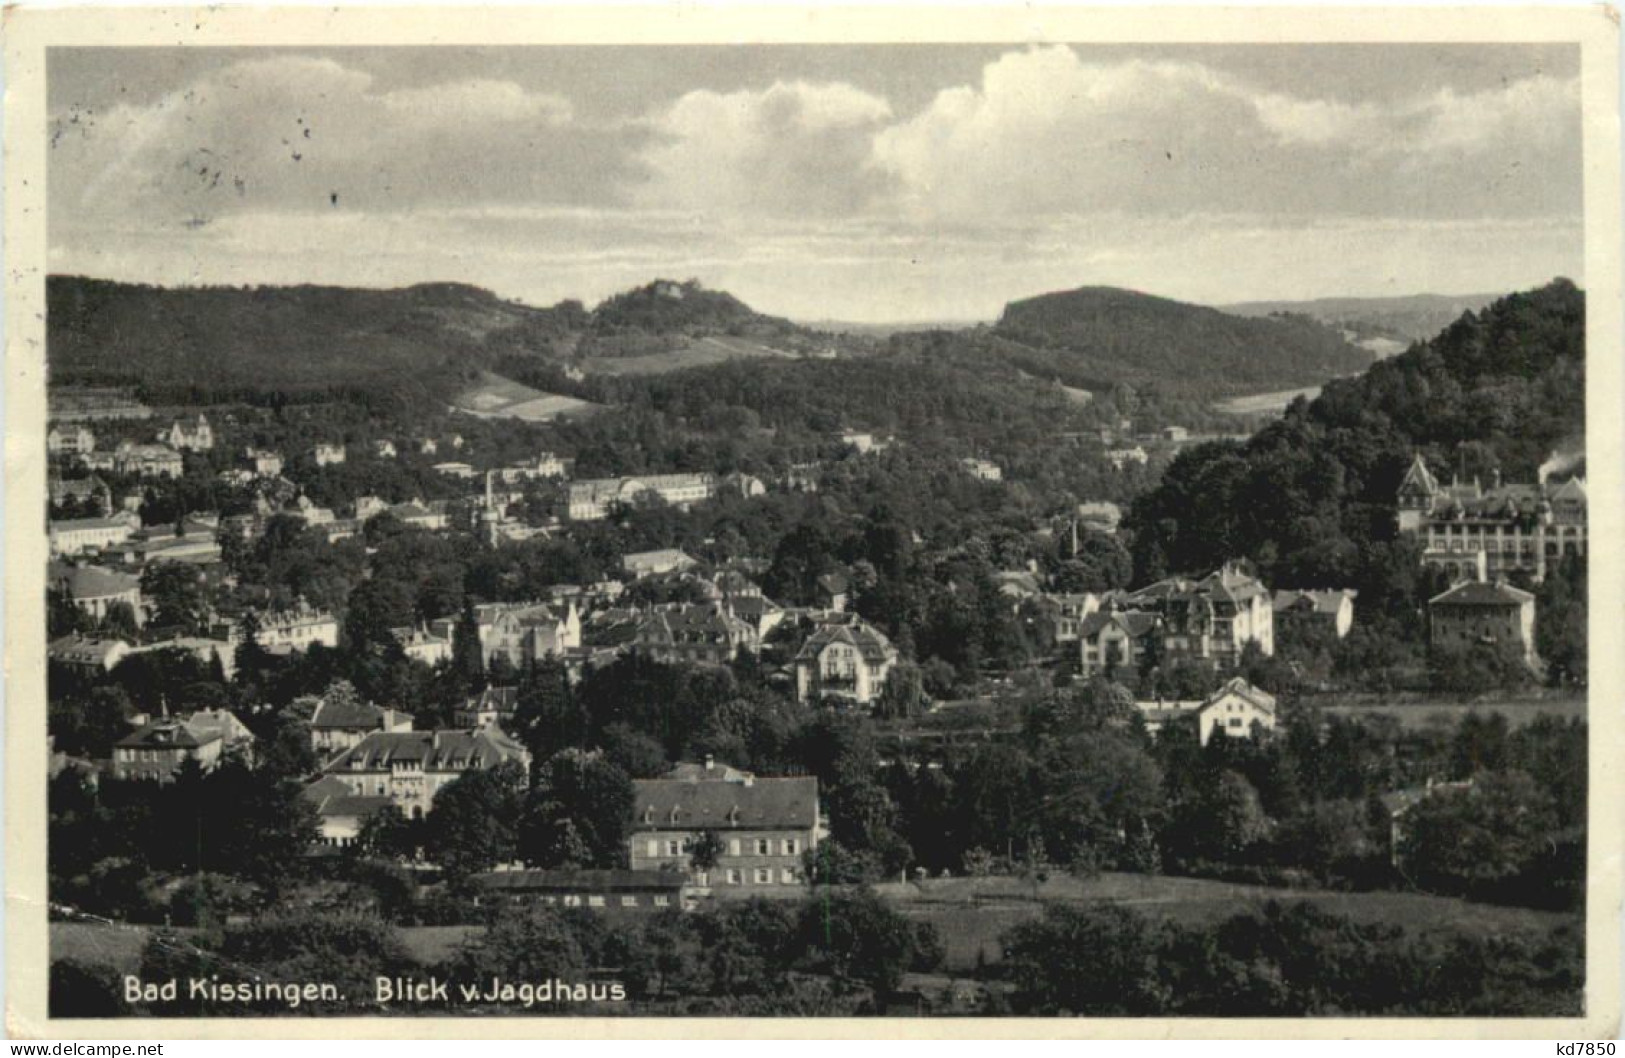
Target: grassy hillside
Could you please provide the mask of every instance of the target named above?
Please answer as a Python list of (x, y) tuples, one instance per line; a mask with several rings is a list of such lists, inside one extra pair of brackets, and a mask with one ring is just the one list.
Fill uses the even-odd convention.
[(1093, 389), (1109, 383), (1160, 384), (1184, 391), (1223, 395), (1314, 384), (1361, 370), (1371, 363), (1371, 353), (1354, 348), (1335, 333), (1309, 320), (1290, 318), (1247, 319), (1213, 309), (1113, 288), (1092, 287), (1040, 296), (1009, 303), (991, 335), (1007, 345), (992, 350), (1015, 360), (1025, 369), (1039, 373), (1047, 366), (1061, 382)]

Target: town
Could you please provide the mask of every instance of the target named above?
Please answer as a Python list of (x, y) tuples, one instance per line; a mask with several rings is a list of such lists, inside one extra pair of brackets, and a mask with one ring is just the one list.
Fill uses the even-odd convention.
[[(1555, 424), (1540, 452), (1415, 432), (1350, 437), (1360, 400), (1378, 406), (1388, 379), (1476, 349), (1546, 340), (1527, 317), (1568, 318), (1579, 292), (1563, 283), (1488, 308), (1470, 337), (1449, 332), (1250, 433), (1168, 422), (1171, 404), (1123, 387), (1069, 405), (1069, 427), (1040, 442), (1084, 476), (1060, 485), (995, 438), (964, 444), (898, 422), (824, 419), (763, 431), (723, 405), (666, 438), (619, 409), (572, 421), (526, 422), (416, 405), (410, 414), (348, 400), (177, 399), (174, 389), (54, 383), (50, 395), (47, 585), (51, 900), (59, 938), (91, 946), (99, 923), (139, 924), (152, 938), (133, 956), (148, 979), (203, 976), (293, 930), (353, 930), (364, 952), (331, 969), (340, 984), (419, 970), (507, 979), (612, 974), (648, 1012), (905, 1013), (1310, 1011), (1308, 996), (1216, 991), (1204, 975), (1267, 973), (1237, 925), (1209, 965), (1187, 952), (1223, 920), (1281, 939), (1341, 928), (1391, 968), (1363, 1010), (1418, 1012), (1444, 1000), (1403, 983), (1452, 952), (1463, 966), (1458, 1001), (1515, 994), (1535, 1013), (1568, 1010), (1574, 991), (1540, 967), (1575, 958), (1584, 885), (1587, 483), (1572, 424)], [(1419, 928), (1477, 905), (1539, 930), (1510, 961), (1486, 964), (1472, 939)], [(71, 1010), (121, 1012), (115, 967), (56, 952), (52, 992)], [(1176, 999), (1085, 963), (1106, 942), (1181, 970), (1188, 990)], [(1190, 909), (1166, 924), (1128, 909), (1146, 901)], [(311, 1010), (391, 1012), (356, 999)], [(819, 357), (810, 369), (835, 373), (857, 362)], [(838, 903), (841, 937), (815, 926)], [(1569, 347), (1528, 354), (1568, 366)], [(176, 1010), (233, 1013), (202, 998)]]

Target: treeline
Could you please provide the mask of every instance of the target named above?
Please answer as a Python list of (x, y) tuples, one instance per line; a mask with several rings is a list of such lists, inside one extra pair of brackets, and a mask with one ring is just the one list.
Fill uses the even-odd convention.
[[(327, 982), (341, 998), (289, 1003), (277, 996), (246, 1002), (180, 992), (175, 1002), (127, 1003), (117, 969), (96, 961), (58, 957), (50, 967), (50, 1009), (54, 1017), (444, 1014), (446, 1007), (379, 1003), (375, 980), (428, 973), (451, 984), (459, 1014), (698, 1016), (805, 1016), (946, 1015), (1263, 1017), (1400, 1016), (1556, 1017), (1579, 1014), (1585, 977), (1583, 943), (1574, 924), (1541, 936), (1474, 937), (1454, 930), (1367, 923), (1302, 902), (1269, 902), (1208, 923), (1178, 923), (1110, 904), (1053, 904), (1000, 937), (1004, 958), (959, 981), (970, 989), (930, 988), (919, 975), (941, 970), (944, 944), (930, 923), (910, 920), (866, 889), (815, 894), (797, 903), (757, 899), (717, 904), (689, 913), (671, 909), (642, 918), (611, 918), (590, 910), (506, 905), (489, 909), (482, 926), (447, 957), (419, 957), (396, 927), (337, 901), (187, 933), (160, 929), (145, 944), (138, 970), (143, 981), (240, 980), (245, 966), (261, 981)], [(510, 996), (461, 1003), (460, 985), (487, 993), (494, 979), (516, 987)]]

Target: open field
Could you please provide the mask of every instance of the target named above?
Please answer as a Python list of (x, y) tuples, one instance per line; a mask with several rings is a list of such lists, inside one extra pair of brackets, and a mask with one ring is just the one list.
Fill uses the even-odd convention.
[(530, 422), (546, 422), (565, 417), (590, 413), (604, 406), (564, 395), (546, 393), (491, 373), (483, 373), (480, 384), (461, 393), (452, 405), (453, 410), (481, 418), (502, 419), (517, 419)]
[(670, 352), (642, 356), (620, 357), (601, 357), (588, 359), (581, 366), (590, 373), (614, 375), (654, 374), (718, 364), (731, 360), (744, 358), (798, 360), (796, 355), (743, 338), (727, 336), (712, 336), (688, 340), (684, 347)]
[(1294, 399), (1300, 395), (1311, 401), (1318, 397), (1321, 386), (1251, 394), (1215, 402), (1212, 407), (1221, 413), (1243, 415), (1275, 414), (1283, 411)]
[(1407, 731), (1438, 725), (1454, 726), (1464, 716), (1475, 713), (1484, 716), (1498, 714), (1505, 717), (1510, 728), (1518, 728), (1546, 714), (1562, 720), (1585, 720), (1587, 715), (1586, 698), (1507, 698), (1460, 702), (1433, 700), (1401, 701), (1342, 701), (1322, 706), (1320, 711), (1329, 716), (1355, 717), (1373, 714), (1395, 718)]
[[(1010, 928), (1039, 916), (1046, 902), (1119, 904), (1185, 924), (1211, 923), (1268, 901), (1306, 902), (1357, 921), (1391, 923), (1414, 930), (1457, 932), (1479, 936), (1546, 933), (1573, 917), (1560, 913), (1485, 904), (1417, 893), (1291, 890), (1194, 878), (1108, 873), (1086, 881), (1058, 872), (1037, 886), (1013, 877), (930, 879), (918, 882), (880, 884), (875, 889), (908, 918), (935, 924), (946, 948), (945, 970), (959, 973), (1002, 958), (1001, 938)], [(142, 949), (153, 926), (51, 923), (51, 957), (109, 964), (122, 972), (133, 972), (139, 965)], [(410, 954), (426, 966), (448, 960), (466, 939), (479, 935), (481, 926), (418, 926), (399, 929)], [(792, 902), (806, 898), (801, 886), (776, 886), (752, 892), (750, 886), (718, 891), (718, 899), (731, 900), (760, 895)]]
[(943, 939), (949, 971), (966, 970), (1001, 958), (1000, 937), (1013, 926), (1041, 915), (1042, 902), (1115, 903), (1188, 924), (1216, 921), (1270, 900), (1312, 903), (1325, 910), (1365, 922), (1385, 922), (1425, 931), (1457, 931), (1481, 936), (1547, 932), (1570, 917), (1564, 914), (1483, 904), (1417, 893), (1290, 890), (1201, 879), (1109, 873), (1086, 881), (1063, 875), (1053, 876), (1038, 887), (1038, 902), (1034, 902), (1032, 885), (1015, 878), (957, 878), (878, 886), (878, 890), (912, 920), (933, 922)]

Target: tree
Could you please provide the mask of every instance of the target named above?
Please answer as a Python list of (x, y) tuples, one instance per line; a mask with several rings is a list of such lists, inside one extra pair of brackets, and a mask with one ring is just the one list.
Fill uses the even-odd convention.
[(626, 850), (625, 834), (633, 813), (633, 788), (627, 774), (600, 753), (564, 750), (554, 755), (538, 770), (536, 784), (526, 804), (519, 836), (520, 854), (528, 864), (547, 867), (562, 866), (614, 867), (623, 864)]
[(353, 848), (361, 855), (390, 860), (398, 860), (411, 856), (415, 851), (416, 829), (395, 804), (389, 803), (366, 815), (363, 819)]
[(696, 873), (707, 873), (716, 868), (720, 858), (726, 850), (726, 844), (719, 834), (713, 829), (708, 828), (701, 831), (693, 840), (689, 849), (689, 861), (691, 870)]
[(927, 699), (924, 690), (922, 673), (918, 666), (908, 661), (900, 661), (889, 673), (875, 706), (875, 715), (887, 718), (910, 718), (922, 711)]
[(1172, 996), (1159, 971), (1164, 929), (1131, 909), (1112, 905), (1082, 907), (1051, 903), (1040, 920), (1019, 924), (1004, 936), (1005, 970), (1016, 991), (1011, 1002), (1018, 1013), (1033, 1015), (1144, 1016), (1164, 1013)]
[(814, 897), (803, 905), (798, 933), (810, 966), (833, 977), (838, 985), (869, 987), (882, 1007), (888, 994), (895, 991), (903, 974), (916, 958), (918, 939), (913, 924), (866, 888)]
[(1499, 893), (1531, 867), (1556, 830), (1556, 816), (1551, 798), (1522, 772), (1480, 773), (1469, 788), (1434, 790), (1405, 814), (1399, 852), (1401, 866), (1422, 886), (1443, 892), (1488, 897)]
[(492, 768), (467, 771), (437, 793), (425, 823), (424, 844), (429, 858), (440, 865), (455, 885), (463, 884), (471, 875), (519, 858), (519, 825), (527, 785), (524, 767), (515, 761), (505, 761)]

